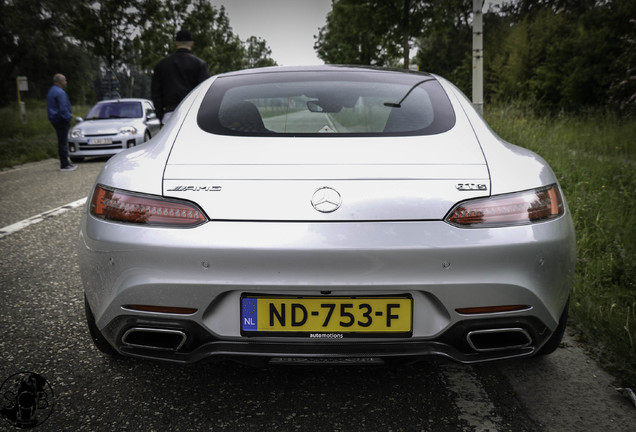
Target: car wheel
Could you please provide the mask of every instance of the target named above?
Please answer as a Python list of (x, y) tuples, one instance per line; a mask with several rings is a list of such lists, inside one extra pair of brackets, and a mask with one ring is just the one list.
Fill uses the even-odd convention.
[(71, 162), (78, 163), (78, 162), (82, 162), (84, 159), (84, 157), (75, 157), (71, 156), (70, 158)]
[(150, 140), (151, 139), (151, 135), (149, 131), (147, 129), (144, 134), (144, 142), (146, 142)]
[(87, 301), (85, 296), (85, 311), (86, 315), (87, 323), (92, 340), (96, 347), (103, 353), (114, 356), (119, 354), (106, 340), (103, 335), (99, 330), (96, 325), (94, 316)]
[(539, 351), (536, 355), (543, 356), (548, 355), (554, 352), (559, 346), (561, 342), (564, 335), (567, 323), (569, 307), (569, 299), (568, 299), (559, 321), (558, 325), (553, 334)]

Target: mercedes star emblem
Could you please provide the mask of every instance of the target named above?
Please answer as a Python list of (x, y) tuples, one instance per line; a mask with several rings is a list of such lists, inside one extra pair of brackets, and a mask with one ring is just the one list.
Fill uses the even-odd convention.
[(324, 213), (330, 213), (335, 211), (341, 206), (342, 200), (340, 194), (335, 190), (329, 187), (322, 187), (313, 194), (311, 202), (313, 207), (318, 211)]

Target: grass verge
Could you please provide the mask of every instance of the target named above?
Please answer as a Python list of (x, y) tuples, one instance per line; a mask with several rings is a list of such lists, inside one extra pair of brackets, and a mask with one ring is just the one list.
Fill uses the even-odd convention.
[[(54, 128), (48, 121), (45, 101), (26, 100), (26, 123), (22, 123), (22, 117), (18, 108), (17, 103), (9, 106), (0, 108), (0, 121), (2, 126), (0, 130), (0, 170), (29, 162), (33, 162), (49, 158), (57, 158), (57, 140)], [(82, 106), (73, 108), (74, 115), (85, 115), (89, 107)]]

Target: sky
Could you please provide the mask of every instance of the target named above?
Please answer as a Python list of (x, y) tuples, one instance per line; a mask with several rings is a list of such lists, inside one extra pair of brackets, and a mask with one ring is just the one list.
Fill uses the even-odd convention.
[[(318, 35), (319, 29), (326, 24), (326, 17), (331, 8), (332, 0), (211, 0), (211, 4), (217, 7), (224, 6), (234, 33), (243, 41), (247, 40), (251, 35), (264, 39), (272, 51), (271, 57), (281, 66), (309, 65), (319, 65), (325, 63), (317, 57), (313, 46), (315, 42), (314, 36)], [(501, 0), (485, 0), (484, 10), (488, 10), (488, 5), (501, 3)]]
[(325, 25), (327, 13), (331, 10), (331, 0), (211, 0), (211, 4), (219, 8), (223, 5), (229, 18), (230, 25), (233, 31), (243, 42), (251, 36), (259, 37), (265, 40), (272, 52), (271, 56), (280, 66), (311, 65), (319, 65), (325, 63), (317, 57), (313, 46), (315, 42), (314, 35), (318, 35), (319, 29)]

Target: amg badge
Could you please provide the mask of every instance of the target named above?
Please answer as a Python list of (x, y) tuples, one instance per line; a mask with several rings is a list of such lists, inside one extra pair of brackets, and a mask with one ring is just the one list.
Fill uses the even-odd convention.
[(213, 192), (217, 192), (222, 190), (222, 186), (197, 186), (187, 185), (185, 186), (176, 186), (170, 189), (167, 189), (167, 191), (182, 192), (188, 192), (190, 191), (195, 192), (204, 191)]

